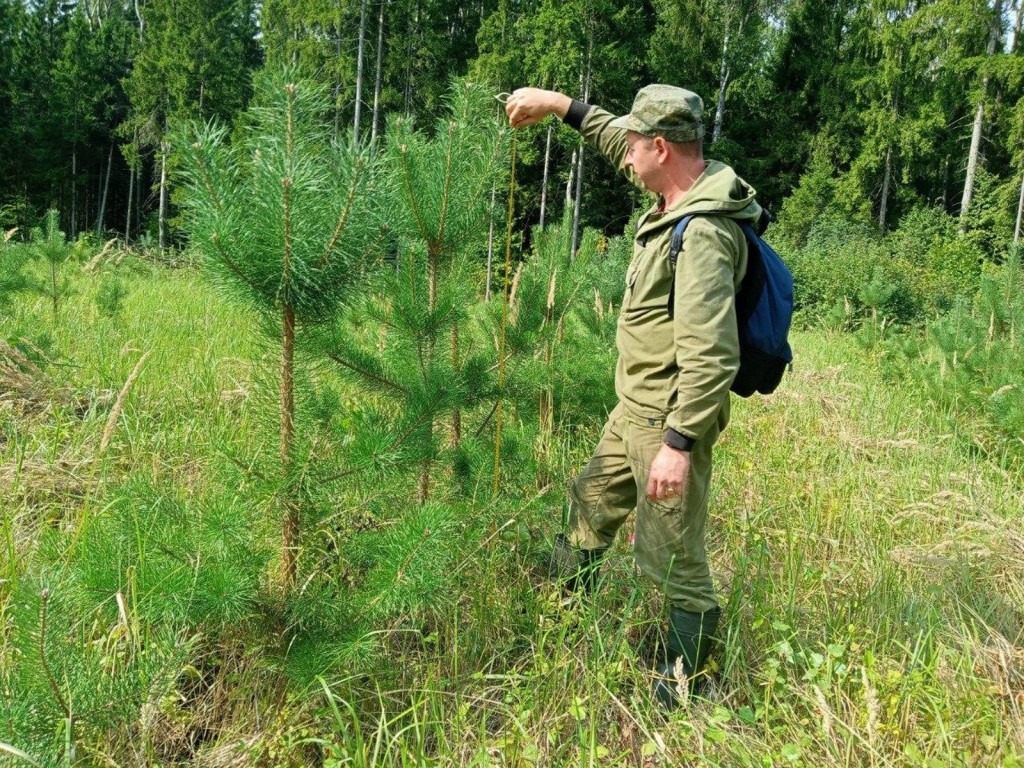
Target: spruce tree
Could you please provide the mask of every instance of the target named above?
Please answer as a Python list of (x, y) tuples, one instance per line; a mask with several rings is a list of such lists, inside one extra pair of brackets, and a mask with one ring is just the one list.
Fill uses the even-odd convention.
[(287, 76), (265, 77), (259, 88), (257, 106), (249, 111), (247, 128), (238, 144), (228, 144), (228, 129), (214, 125), (194, 128), (181, 143), (187, 227), (212, 279), (262, 317), (261, 330), (275, 340), (280, 358), (278, 380), (280, 491), (278, 497), (283, 530), (281, 580), (286, 587), (294, 581), (301, 501), (300, 466), (296, 453), (295, 355), (297, 342), (306, 330), (330, 321), (358, 284), (381, 230), (376, 214), (383, 208), (374, 191), (374, 164), (357, 145), (329, 142), (333, 130), (323, 119), (330, 116), (331, 104), (327, 89), (305, 82), (294, 82)]

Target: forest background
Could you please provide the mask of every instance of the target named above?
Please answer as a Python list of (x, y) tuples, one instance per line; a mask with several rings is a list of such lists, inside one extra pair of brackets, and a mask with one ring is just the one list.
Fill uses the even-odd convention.
[[(1021, 102), (1021, 11), (1019, 2), (661, 2), (483, 2), (471, 5), (409, 0), (321, 3), (273, 2), (23, 2), (4, 0), (0, 13), (0, 227), (34, 226), (48, 207), (60, 210), (62, 231), (118, 234), (130, 242), (146, 236), (163, 247), (182, 240), (173, 230), (173, 195), (167, 194), (168, 130), (185, 120), (236, 120), (252, 99), (254, 72), (288, 65), (330, 87), (335, 131), (372, 139), (383, 132), (388, 114), (433, 121), (451, 77), (464, 74), (499, 91), (529, 84), (554, 88), (622, 113), (639, 87), (648, 82), (681, 83), (703, 96), (707, 107), (711, 155), (732, 163), (777, 215), (787, 203), (786, 232), (802, 243), (814, 219), (827, 210), (889, 230), (915, 209), (939, 210), (962, 218), (961, 227), (972, 232), (990, 256), (1019, 232), (1024, 149), (1024, 109)], [(576, 181), (568, 192), (585, 225), (619, 234), (629, 218), (628, 194), (605, 164), (585, 162), (571, 130), (534, 133), (523, 153), (518, 214), (523, 223), (539, 221), (544, 156), (549, 156), (550, 186)], [(557, 219), (564, 195), (551, 193), (549, 205)]]
[[(426, 0), (78, 3), (0, 1), (0, 692), (0, 763), (48, 765), (903, 765), (1021, 766), (1024, 747), (1024, 538), (1020, 537), (1024, 451), (1024, 298), (1019, 247), (1024, 206), (1024, 2), (962, 0), (927, 2), (487, 2), (459, 6)], [(646, 696), (664, 605), (634, 571), (622, 535), (594, 602), (565, 605), (544, 577), (544, 561), (565, 510), (565, 484), (583, 464), (613, 401), (614, 329), (636, 216), (649, 202), (556, 121), (512, 134), (493, 95), (530, 83), (625, 113), (638, 87), (657, 80), (692, 88), (705, 98), (709, 156), (730, 162), (778, 217), (767, 236), (793, 266), (797, 287), (796, 368), (775, 396), (739, 402), (721, 446), (708, 546), (727, 619), (712, 661), (710, 694), (668, 718)]]

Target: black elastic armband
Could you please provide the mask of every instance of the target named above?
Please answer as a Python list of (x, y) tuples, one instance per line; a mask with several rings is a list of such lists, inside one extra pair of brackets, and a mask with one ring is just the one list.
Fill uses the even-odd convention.
[(573, 99), (562, 122), (578, 131), (581, 130), (583, 121), (591, 109), (591, 105), (585, 103), (575, 99)]
[(677, 450), (684, 451), (691, 451), (695, 444), (696, 440), (677, 431), (671, 428), (667, 428), (663, 440), (664, 444)]

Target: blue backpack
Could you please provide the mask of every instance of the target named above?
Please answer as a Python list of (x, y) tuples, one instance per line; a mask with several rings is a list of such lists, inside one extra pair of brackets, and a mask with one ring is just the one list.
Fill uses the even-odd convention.
[[(781, 258), (759, 235), (749, 222), (738, 222), (748, 242), (748, 261), (747, 270), (736, 296), (736, 311), (740, 342), (740, 368), (730, 390), (743, 397), (748, 397), (754, 393), (769, 394), (777, 388), (787, 367), (791, 367), (793, 355), (787, 339), (793, 312), (793, 276)], [(671, 243), (669, 257), (673, 276), (686, 228), (696, 214), (683, 217), (676, 226)], [(674, 278), (668, 301), (669, 317), (674, 315)]]

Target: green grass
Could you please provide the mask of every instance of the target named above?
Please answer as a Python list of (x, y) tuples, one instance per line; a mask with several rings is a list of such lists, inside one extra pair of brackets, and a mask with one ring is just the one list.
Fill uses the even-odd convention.
[[(924, 399), (910, 381), (898, 387), (881, 379), (871, 358), (847, 335), (805, 331), (794, 339), (798, 367), (775, 396), (738, 402), (718, 449), (709, 548), (726, 615), (708, 695), (666, 718), (648, 700), (649, 670), (664, 611), (656, 588), (637, 578), (623, 534), (602, 574), (602, 589), (592, 603), (565, 607), (542, 577), (546, 543), (560, 525), (564, 485), (587, 459), (597, 427), (568, 428), (581, 415), (565, 414), (551, 453), (556, 487), (538, 493), (520, 469), (498, 503), (479, 503), (487, 522), (476, 546), (458, 554), (451, 568), (460, 587), (439, 609), (384, 622), (367, 648), (303, 687), (287, 675), (288, 653), (274, 632), (273, 600), (244, 595), (212, 611), (182, 573), (152, 547), (111, 585), (80, 566), (93, 533), (135, 526), (138, 541), (169, 542), (177, 523), (196, 554), (222, 564), (226, 584), (241, 583), (230, 570), (247, 559), (217, 544), (241, 536), (252, 553), (273, 549), (279, 534), (255, 499), (243, 464), (266, 446), (257, 362), (261, 353), (253, 323), (191, 272), (120, 265), (128, 293), (114, 319), (98, 311), (101, 275), (83, 271), (55, 325), (46, 301), (22, 297), (0, 327), (5, 338), (26, 337), (47, 350), (50, 406), (29, 408), (0, 385), (0, 622), (0, 682), (9, 711), (0, 715), (0, 739), (46, 765), (68, 764), (64, 743), (73, 741), (82, 764), (108, 765), (557, 766), (679, 765), (742, 766), (1017, 766), (1024, 763), (1024, 545), (1021, 478), (972, 449), (949, 416)], [(53, 619), (45, 634), (58, 689), (77, 706), (70, 740), (59, 726), (59, 708), (37, 658), (41, 586), (51, 587)], [(102, 456), (99, 449), (111, 407), (141, 356), (149, 353)], [(244, 509), (247, 525), (216, 534), (216, 510), (236, 521)], [(374, 502), (371, 493), (337, 495), (344, 511)], [(185, 593), (171, 611), (161, 583)], [(382, 503), (398, 503), (403, 489), (381, 488)], [(0, 751), (0, 764), (28, 764)], [(229, 616), (226, 628), (208, 616)]]

